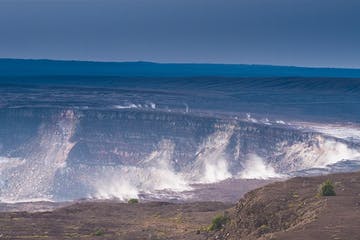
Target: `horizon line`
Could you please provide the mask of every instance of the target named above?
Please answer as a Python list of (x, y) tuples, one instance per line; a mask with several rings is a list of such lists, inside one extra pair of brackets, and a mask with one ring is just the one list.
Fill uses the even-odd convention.
[(125, 61), (107, 60), (92, 60), (70, 59), (62, 59), (40, 58), (1, 58), (0, 56), (0, 60), (11, 60), (34, 61), (38, 61), (61, 62), (72, 62), (95, 63), (139, 63), (157, 64), (170, 65), (217, 65), (240, 66), (253, 66), (276, 67), (300, 68), (309, 69), (330, 69), (353, 70), (360, 70), (360, 67), (342, 67), (320, 66), (309, 66), (287, 65), (268, 64), (258, 63), (231, 63), (209, 62), (160, 62), (141, 60), (128, 61), (124, 60)]

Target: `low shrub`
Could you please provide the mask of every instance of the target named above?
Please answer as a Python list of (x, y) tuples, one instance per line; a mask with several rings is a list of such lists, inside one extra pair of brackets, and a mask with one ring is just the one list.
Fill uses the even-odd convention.
[(336, 195), (333, 183), (329, 180), (327, 180), (321, 184), (319, 192), (321, 196), (334, 196)]
[(209, 225), (209, 229), (210, 231), (219, 230), (224, 227), (224, 226), (228, 221), (229, 220), (228, 216), (224, 215), (219, 215), (215, 216), (212, 220), (212, 222), (210, 226)]
[(101, 236), (105, 234), (105, 230), (103, 229), (99, 229), (95, 231), (94, 236)]
[(131, 198), (133, 199), (129, 199), (128, 202), (130, 204), (135, 204), (139, 203), (139, 200), (137, 199)]
[(264, 224), (265, 225), (261, 225), (258, 229), (257, 232), (259, 237), (260, 236), (264, 234), (269, 233), (271, 230), (269, 226)]

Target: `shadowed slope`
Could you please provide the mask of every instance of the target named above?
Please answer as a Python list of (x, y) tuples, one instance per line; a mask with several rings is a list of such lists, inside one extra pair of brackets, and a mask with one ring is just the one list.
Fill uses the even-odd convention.
[[(325, 176), (307, 178), (299, 177), (291, 179), (287, 181), (270, 184), (264, 187), (250, 192), (242, 199), (237, 204), (231, 215), (231, 219), (225, 227), (225, 228), (215, 234), (214, 239), (282, 239), (305, 239), (309, 240), (316, 239), (360, 239), (360, 233), (357, 231), (360, 224), (360, 209), (359, 205), (360, 201), (360, 173), (350, 173), (346, 174), (337, 174)], [(321, 197), (317, 195), (319, 185), (327, 179), (331, 179), (335, 184), (335, 188), (337, 196), (329, 197)]]

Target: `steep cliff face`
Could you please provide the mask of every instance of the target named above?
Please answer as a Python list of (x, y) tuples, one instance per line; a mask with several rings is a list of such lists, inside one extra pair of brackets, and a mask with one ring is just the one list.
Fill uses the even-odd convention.
[[(229, 178), (277, 178), (289, 175), (308, 174), (308, 170), (337, 171), (359, 169), (360, 147), (357, 143), (311, 131), (302, 130), (287, 125), (249, 120), (241, 120), (231, 117), (179, 112), (172, 112), (153, 109), (87, 109), (30, 107), (1, 109), (0, 119), (1, 197), (13, 201), (31, 198), (70, 199), (88, 197), (121, 198), (136, 197), (139, 193), (165, 189), (178, 191), (189, 190), (191, 183), (213, 183)], [(174, 179), (171, 183), (166, 178)]]

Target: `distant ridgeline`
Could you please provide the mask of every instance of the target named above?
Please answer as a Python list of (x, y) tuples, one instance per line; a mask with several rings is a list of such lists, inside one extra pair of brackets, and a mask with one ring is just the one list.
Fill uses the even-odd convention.
[(313, 68), (282, 66), (260, 65), (222, 64), (174, 64), (170, 63), (168, 64), (145, 62), (101, 62), (79, 61), (36, 60), (8, 59), (0, 59), (0, 77), (19, 76), (107, 76), (130, 77), (325, 77), (348, 78), (360, 78), (360, 69), (324, 68)]

